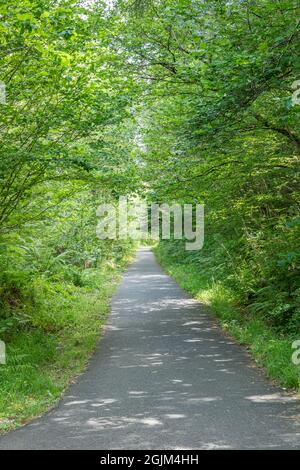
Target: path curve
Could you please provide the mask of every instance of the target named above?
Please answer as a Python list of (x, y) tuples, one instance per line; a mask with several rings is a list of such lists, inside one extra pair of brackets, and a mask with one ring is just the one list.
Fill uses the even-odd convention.
[(211, 315), (197, 302), (189, 297), (159, 266), (148, 247), (138, 251), (136, 259), (125, 275), (112, 304), (112, 311), (104, 334), (86, 372), (68, 390), (56, 409), (20, 429), (3, 436), (0, 440), (0, 449), (203, 449), (300, 448), (300, 423), (295, 416), (300, 414), (299, 402), (273, 385), (254, 367), (245, 351), (222, 333)]

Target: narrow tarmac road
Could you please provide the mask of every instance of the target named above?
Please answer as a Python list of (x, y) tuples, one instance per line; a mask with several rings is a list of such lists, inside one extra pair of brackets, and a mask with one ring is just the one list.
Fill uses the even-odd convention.
[(138, 251), (136, 260), (125, 275), (119, 289), (112, 302), (112, 311), (104, 334), (86, 372), (68, 390), (56, 409), (22, 428), (6, 435), (0, 439), (0, 449), (232, 449), (277, 449), (300, 448), (300, 406), (298, 401), (270, 383), (253, 365), (245, 351), (222, 333), (213, 318), (199, 303), (192, 299), (168, 276), (164, 274), (147, 247)]

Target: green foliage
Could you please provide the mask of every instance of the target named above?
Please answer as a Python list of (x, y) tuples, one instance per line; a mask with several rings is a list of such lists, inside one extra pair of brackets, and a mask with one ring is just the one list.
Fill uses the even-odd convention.
[[(109, 28), (114, 26), (105, 13), (105, 8), (99, 4), (88, 5), (76, 0), (51, 1), (45, 0), (23, 0), (25, 1), (0, 2), (0, 79), (6, 86), (6, 103), (0, 106), (0, 134), (1, 148), (0, 171), (0, 232), (6, 232), (27, 222), (42, 217), (48, 203), (56, 204), (69, 196), (66, 190), (61, 189), (55, 198), (49, 198), (47, 192), (52, 181), (61, 180), (89, 181), (110, 189), (121, 187), (126, 177), (122, 160), (126, 151), (126, 144), (120, 152), (120, 142), (114, 138), (117, 127), (120, 137), (125, 131), (121, 123), (130, 115), (129, 106), (134, 95), (134, 88), (130, 79), (117, 73), (118, 54), (109, 45)], [(130, 173), (130, 155), (126, 154), (127, 169)], [(74, 188), (68, 187), (69, 192), (79, 189), (78, 184)], [(135, 177), (131, 171), (131, 186)]]

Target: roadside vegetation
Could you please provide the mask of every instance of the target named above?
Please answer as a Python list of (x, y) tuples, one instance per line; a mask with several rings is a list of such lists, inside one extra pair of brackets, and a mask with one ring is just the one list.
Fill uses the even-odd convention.
[[(6, 364), (1, 365), (0, 374), (0, 432), (10, 429), (26, 422), (54, 405), (72, 379), (82, 372), (98, 341), (108, 312), (111, 298), (117, 285), (122, 271), (132, 257), (133, 247), (132, 243), (120, 244), (114, 241), (101, 243), (95, 236), (95, 214), (89, 212), (88, 208), (77, 202), (77, 212), (73, 202), (72, 207), (63, 206), (63, 219), (50, 219), (34, 225), (34, 239), (32, 235), (32, 226), (28, 229), (24, 228), (21, 234), (15, 233), (3, 238), (1, 247), (5, 250), (0, 257), (1, 267), (1, 305), (0, 336), (6, 345)], [(56, 208), (56, 218), (59, 212)]]
[(255, 309), (245, 303), (240, 292), (234, 283), (230, 282), (231, 273), (225, 266), (221, 272), (211, 251), (211, 247), (206, 247), (203, 251), (203, 256), (196, 260), (182, 253), (178, 255), (178, 243), (174, 246), (170, 243), (162, 243), (153, 250), (162, 266), (178, 283), (185, 290), (210, 309), (212, 315), (216, 315), (222, 327), (240, 343), (245, 346), (252, 355), (258, 366), (262, 367), (270, 378), (281, 384), (285, 388), (300, 391), (300, 366), (293, 364), (292, 359), (293, 350), (292, 343), (299, 338), (297, 330), (277, 328), (268, 320), (267, 315), (257, 315)]

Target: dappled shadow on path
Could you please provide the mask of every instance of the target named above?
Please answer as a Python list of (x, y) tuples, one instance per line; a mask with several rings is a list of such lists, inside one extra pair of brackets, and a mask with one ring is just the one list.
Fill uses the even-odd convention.
[[(20, 448), (166, 449), (295, 448), (300, 447), (299, 403), (295, 398), (270, 384), (251, 362), (246, 352), (223, 334), (210, 314), (196, 301), (188, 297), (157, 265), (148, 249), (140, 250), (137, 260), (127, 273), (112, 304), (112, 312), (103, 337), (89, 365), (88, 369), (69, 390), (57, 409), (15, 433), (15, 443)], [(1, 448), (8, 448), (8, 435), (0, 443)]]

